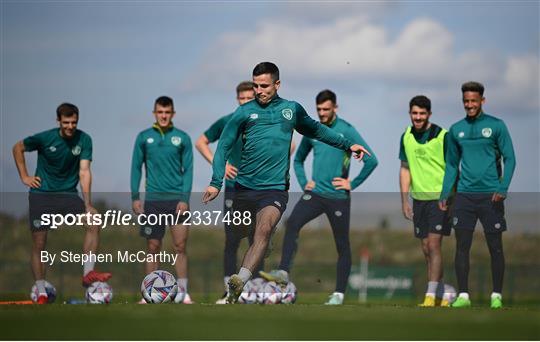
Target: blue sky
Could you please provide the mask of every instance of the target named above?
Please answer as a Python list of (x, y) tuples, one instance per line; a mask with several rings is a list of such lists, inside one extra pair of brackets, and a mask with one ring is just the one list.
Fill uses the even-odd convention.
[[(408, 101), (413, 95), (424, 94), (433, 100), (433, 121), (447, 128), (464, 116), (460, 98), (460, 84), (469, 80), (479, 80), (487, 86), (485, 111), (505, 120), (513, 138), (518, 164), (510, 191), (540, 191), (539, 130), (539, 2), (395, 2), (381, 3), (351, 2), (70, 2), (1, 2), (2, 28), (0, 190), (24, 192), (26, 187), (19, 181), (10, 150), (17, 140), (55, 126), (55, 107), (66, 100), (77, 104), (81, 111), (79, 127), (94, 137), (93, 191), (108, 192), (129, 191), (129, 172), (133, 142), (137, 133), (152, 125), (152, 103), (160, 94), (174, 97), (177, 113), (175, 124), (189, 134), (193, 141), (214, 121), (235, 109), (234, 88), (239, 81), (249, 79), (253, 65), (264, 60), (276, 61), (282, 72), (280, 96), (298, 101), (315, 117), (314, 97), (321, 89), (330, 88), (337, 93), (341, 117), (354, 124), (379, 157), (380, 164), (372, 176), (358, 191), (389, 192), (398, 190), (398, 139), (408, 123)], [(194, 191), (202, 191), (210, 180), (211, 169), (196, 151)], [(27, 155), (30, 173), (35, 167), (36, 155)], [(300, 189), (293, 175), (292, 190)], [(352, 173), (358, 172), (359, 166), (354, 164)]]

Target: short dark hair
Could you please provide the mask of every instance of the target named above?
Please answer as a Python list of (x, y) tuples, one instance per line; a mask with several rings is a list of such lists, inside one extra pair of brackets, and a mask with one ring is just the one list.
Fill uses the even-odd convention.
[(469, 92), (476, 92), (483, 96), (484, 92), (484, 85), (478, 82), (472, 81), (471, 81), (464, 83), (461, 87), (461, 89), (462, 93)]
[(409, 107), (409, 111), (411, 111), (413, 106), (417, 106), (425, 109), (429, 112), (431, 112), (431, 102), (429, 98), (423, 95), (417, 95), (410, 100)]
[(335, 105), (336, 103), (337, 105), (337, 98), (335, 93), (330, 90), (326, 89), (318, 93), (318, 94), (316, 97), (316, 104), (320, 104), (329, 100)]
[(73, 104), (69, 103), (65, 102), (67, 103), (63, 103), (58, 106), (56, 112), (57, 116), (57, 120), (60, 120), (62, 116), (66, 117), (70, 117), (74, 115), (80, 116), (79, 115), (79, 111), (78, 107)]
[(273, 82), (279, 80), (279, 68), (274, 63), (270, 62), (262, 62), (258, 64), (257, 64), (253, 70), (253, 76), (259, 76), (265, 74), (270, 74)]
[(249, 91), (249, 90), (253, 91), (254, 89), (254, 83), (251, 81), (243, 81), (237, 85), (236, 90), (237, 95), (241, 92), (245, 91)]
[(172, 98), (171, 98), (167, 96), (161, 96), (155, 100), (154, 109), (155, 111), (156, 106), (159, 105), (163, 107), (172, 107), (172, 108), (174, 112), (174, 104)]

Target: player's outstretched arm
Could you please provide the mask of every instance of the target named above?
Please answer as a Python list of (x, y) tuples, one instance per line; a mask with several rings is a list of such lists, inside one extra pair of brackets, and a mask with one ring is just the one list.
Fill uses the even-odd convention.
[(23, 183), (27, 186), (31, 188), (39, 188), (41, 185), (41, 179), (36, 176), (29, 176), (27, 170), (24, 153), (25, 149), (23, 141), (18, 141), (13, 147), (13, 155), (20, 178)]
[(445, 155), (445, 160), (446, 164), (441, 195), (440, 197), (439, 208), (444, 211), (448, 210), (447, 209), (447, 200), (454, 186), (458, 176), (458, 169), (461, 158), (461, 154), (457, 142), (454, 137), (453, 127), (452, 126), (447, 134), (447, 140), (445, 141), (447, 148)]

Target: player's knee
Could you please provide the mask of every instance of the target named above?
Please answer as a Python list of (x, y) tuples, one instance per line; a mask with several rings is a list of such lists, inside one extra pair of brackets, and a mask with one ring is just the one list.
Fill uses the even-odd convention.
[(186, 242), (184, 241), (176, 241), (178, 242), (174, 242), (174, 249), (177, 254), (185, 254), (186, 248)]
[(441, 246), (439, 240), (432, 240), (428, 242), (427, 246), (428, 254), (431, 255), (436, 254), (440, 254), (441, 248)]
[(157, 240), (150, 239), (147, 243), (147, 249), (148, 253), (154, 254), (155, 253), (159, 253), (161, 249), (161, 241)]

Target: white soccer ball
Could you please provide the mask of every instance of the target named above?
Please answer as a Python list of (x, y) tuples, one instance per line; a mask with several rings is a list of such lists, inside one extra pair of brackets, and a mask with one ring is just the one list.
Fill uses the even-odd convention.
[(256, 296), (256, 303), (262, 304), (263, 302), (263, 290), (266, 283), (266, 281), (262, 278), (258, 277), (251, 280), (250, 281), (251, 286), (251, 290)]
[(258, 285), (254, 284), (252, 280), (251, 280), (246, 283), (246, 284), (243, 289), (243, 291), (238, 299), (238, 303), (243, 304), (255, 304), (257, 303), (258, 291)]
[(262, 299), (263, 304), (279, 304), (281, 301), (282, 295), (282, 291), (280, 286), (274, 282), (267, 282), (264, 286), (262, 290), (263, 294), (262, 293), (263, 301)]
[[(47, 303), (52, 303), (55, 301), (56, 297), (56, 290), (54, 286), (50, 283), (47, 281), (45, 281), (45, 288), (47, 296)], [(39, 296), (39, 292), (36, 284), (34, 284), (31, 289), (30, 295), (31, 299), (33, 302), (37, 302), (37, 300)]]
[(281, 303), (284, 304), (291, 304), (295, 303), (297, 296), (297, 289), (293, 282), (289, 282), (283, 289), (282, 287), (282, 292)]
[(113, 296), (113, 292), (112, 287), (108, 284), (104, 282), (94, 282), (87, 288), (85, 296), (88, 304), (107, 304), (111, 302)]
[(177, 283), (175, 277), (169, 272), (161, 270), (150, 272), (143, 280), (141, 286), (141, 292), (143, 297), (147, 303), (165, 303), (173, 301), (178, 291)]
[(455, 300), (457, 296), (457, 294), (456, 289), (452, 286), (448, 284), (445, 284), (444, 287), (444, 293), (442, 297), (442, 299), (444, 299), (448, 301), (449, 303), (453, 303)]

